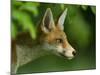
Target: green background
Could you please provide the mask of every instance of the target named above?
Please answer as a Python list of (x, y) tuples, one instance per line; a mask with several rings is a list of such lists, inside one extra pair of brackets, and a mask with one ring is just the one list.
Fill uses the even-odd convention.
[(51, 8), (52, 12), (54, 16), (54, 19), (56, 22), (59, 16), (64, 10), (64, 9), (68, 8), (68, 11), (64, 25), (64, 30), (67, 35), (69, 41), (72, 46), (76, 49), (77, 53), (76, 57), (74, 59), (70, 60), (66, 60), (66, 59), (52, 54), (44, 56), (41, 57), (20, 67), (18, 69), (17, 73), (27, 73), (46, 72), (61, 71), (65, 71), (80, 70), (91, 69), (95, 69), (96, 67), (96, 57), (95, 52), (96, 54), (95, 41), (95, 33), (96, 25), (95, 21), (96, 17), (96, 6), (79, 5), (63, 4), (46, 3), (30, 2), (25, 2), (12, 0), (12, 4), (11, 6), (12, 10), (11, 17), (12, 21), (11, 22), (11, 35), (12, 39), (16, 39), (16, 35), (17, 36), (19, 32), (26, 32), (28, 31), (33, 39), (36, 39), (36, 27), (42, 19), (45, 12), (47, 8)]

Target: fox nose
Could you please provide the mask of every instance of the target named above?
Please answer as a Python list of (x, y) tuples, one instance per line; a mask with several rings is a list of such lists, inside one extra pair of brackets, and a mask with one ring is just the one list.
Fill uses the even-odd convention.
[(71, 53), (75, 56), (76, 55), (76, 51), (74, 51)]

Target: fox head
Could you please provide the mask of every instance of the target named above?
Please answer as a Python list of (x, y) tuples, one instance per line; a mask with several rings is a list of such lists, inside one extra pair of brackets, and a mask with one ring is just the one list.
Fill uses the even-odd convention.
[(56, 54), (59, 55), (63, 56), (69, 59), (71, 59), (75, 56), (76, 52), (74, 48), (68, 43), (67, 37), (64, 31), (63, 32), (64, 28), (64, 24), (65, 18), (67, 14), (67, 9), (64, 10), (64, 11), (59, 18), (56, 24), (54, 22), (52, 12), (50, 8), (47, 8), (47, 9), (44, 15), (42, 22), (40, 26), (41, 33), (40, 37), (40, 41), (42, 42), (43, 47), (47, 50), (51, 51)]

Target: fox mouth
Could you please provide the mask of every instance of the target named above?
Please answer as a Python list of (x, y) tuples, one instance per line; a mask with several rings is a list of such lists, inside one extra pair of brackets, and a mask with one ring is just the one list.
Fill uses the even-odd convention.
[(59, 53), (60, 56), (69, 60), (73, 59), (73, 57), (69, 57), (61, 53)]
[(56, 54), (58, 56), (62, 57), (62, 58), (70, 60), (74, 58), (74, 56), (68, 56), (63, 53), (58, 52), (53, 50), (52, 53)]

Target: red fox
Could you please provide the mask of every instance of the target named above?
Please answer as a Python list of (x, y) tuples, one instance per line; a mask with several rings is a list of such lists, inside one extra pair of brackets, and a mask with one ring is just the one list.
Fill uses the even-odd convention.
[(64, 30), (64, 23), (67, 13), (67, 9), (64, 10), (64, 11), (59, 18), (56, 24), (54, 22), (52, 12), (50, 8), (47, 8), (47, 9), (44, 15), (43, 19), (41, 23), (37, 28), (37, 38), (34, 40), (31, 38), (29, 34), (25, 33), (19, 34), (16, 38), (16, 40), (13, 40), (12, 43), (12, 65), (11, 69), (12, 73), (16, 73), (19, 66), (21, 66), (27, 63), (40, 57), (41, 56), (46, 55), (44, 54), (54, 53), (56, 55), (63, 56), (69, 59), (71, 59), (75, 56), (76, 52), (74, 48), (69, 44), (65, 33), (63, 30)]

